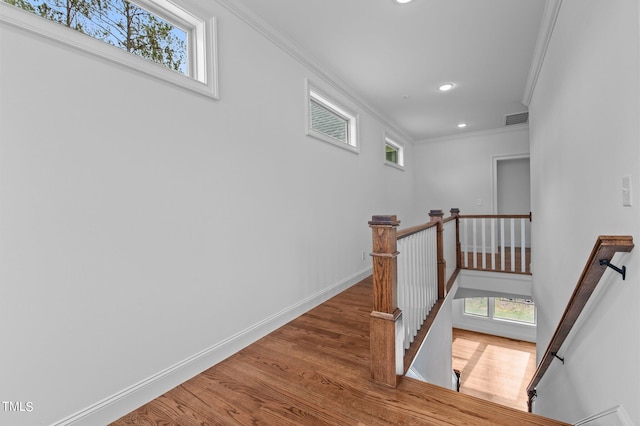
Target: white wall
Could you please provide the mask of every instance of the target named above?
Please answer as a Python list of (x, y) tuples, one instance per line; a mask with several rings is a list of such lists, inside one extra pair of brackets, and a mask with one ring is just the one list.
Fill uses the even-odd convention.
[[(639, 122), (639, 57), (638, 4), (632, 0), (563, 0), (556, 25), (530, 105), (533, 230), (533, 278), (534, 300), (541, 301), (538, 306), (538, 360), (546, 348), (598, 235), (616, 234), (631, 235), (637, 240), (639, 236), (638, 179), (640, 175)], [(566, 359), (565, 366), (555, 360), (539, 388), (535, 411), (543, 415), (573, 422), (621, 403), (635, 423), (640, 425), (640, 373), (638, 361), (640, 357), (640, 273), (640, 251), (636, 248), (632, 253), (617, 257), (615, 263), (627, 265), (627, 281), (616, 274), (607, 273), (600, 285), (604, 287), (584, 323), (559, 354)], [(623, 175), (632, 175), (634, 207), (623, 207), (621, 187)]]
[(453, 299), (458, 287), (457, 280), (446, 297), (438, 313), (416, 355), (406, 376), (451, 389), (452, 379), (452, 305)]
[(31, 413), (0, 413), (1, 424), (50, 424), (66, 418), (79, 419), (104, 405), (103, 413), (82, 419), (87, 423), (107, 423), (216, 362), (369, 273), (371, 237), (367, 222), (373, 214), (397, 213), (400, 218), (411, 217), (413, 149), (406, 144), (406, 173), (383, 165), (383, 134), (387, 127), (360, 107), (361, 154), (356, 155), (304, 135), (304, 78), (309, 78), (333, 94), (334, 90), (296, 60), (215, 2), (201, 2), (219, 18), (220, 101), (213, 101), (7, 25), (0, 26), (1, 81), (0, 204), (0, 322), (3, 326), (0, 356), (0, 395), (4, 401), (32, 401)]
[(460, 208), (462, 214), (492, 214), (494, 185), (493, 178), (494, 157), (502, 157), (529, 153), (529, 138), (527, 126), (518, 126), (489, 132), (468, 133), (460, 136), (429, 140), (418, 143), (414, 149), (416, 204), (417, 210), (423, 213), (426, 218), (430, 209), (442, 209), (447, 212), (454, 207)]

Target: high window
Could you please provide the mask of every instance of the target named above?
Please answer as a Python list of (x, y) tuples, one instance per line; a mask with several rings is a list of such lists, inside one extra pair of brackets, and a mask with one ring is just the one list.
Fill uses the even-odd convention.
[(385, 135), (385, 163), (394, 167), (402, 169), (404, 168), (404, 147), (400, 144), (391, 139), (389, 136)]
[(345, 148), (354, 152), (358, 152), (358, 115), (323, 93), (312, 85), (307, 82), (307, 134), (323, 141)]
[(536, 324), (536, 315), (535, 306), (532, 300), (521, 298), (510, 298), (477, 297), (473, 298), (468, 298), (464, 299), (464, 314), (474, 316), (530, 324)]
[[(212, 97), (217, 97), (217, 79), (215, 69), (215, 20), (204, 16), (200, 13), (182, 8), (172, 2), (163, 0), (2, 0), (16, 8), (3, 7), (0, 19), (19, 24), (30, 30), (71, 46), (120, 63)], [(44, 25), (16, 11), (17, 8), (76, 31), (71, 32)], [(93, 39), (101, 41), (103, 45), (96, 45)], [(125, 56), (117, 50), (126, 52)]]

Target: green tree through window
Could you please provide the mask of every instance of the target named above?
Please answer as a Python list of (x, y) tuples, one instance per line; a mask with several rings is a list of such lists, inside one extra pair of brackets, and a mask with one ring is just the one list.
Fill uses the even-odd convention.
[(188, 75), (187, 40), (187, 32), (135, 4), (125, 0), (3, 0), (3, 1), (78, 31), (179, 72)]

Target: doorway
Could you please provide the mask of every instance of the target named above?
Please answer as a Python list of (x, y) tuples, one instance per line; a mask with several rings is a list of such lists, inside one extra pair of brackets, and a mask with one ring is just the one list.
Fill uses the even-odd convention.
[(500, 157), (494, 157), (494, 214), (524, 214), (531, 211), (530, 198), (530, 160), (528, 155), (524, 156)]

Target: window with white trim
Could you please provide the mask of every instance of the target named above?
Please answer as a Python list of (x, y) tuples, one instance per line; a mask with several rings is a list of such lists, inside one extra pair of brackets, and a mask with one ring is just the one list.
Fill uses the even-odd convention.
[(316, 138), (354, 152), (358, 152), (358, 115), (333, 99), (329, 97), (307, 82), (307, 134)]
[(404, 147), (400, 144), (391, 139), (390, 137), (385, 135), (385, 164), (393, 166), (404, 170)]
[(205, 16), (202, 12), (187, 10), (168, 0), (73, 0), (2, 0), (0, 20), (16, 25), (72, 47), (103, 57), (214, 98), (217, 98), (217, 79), (215, 49), (215, 18)]
[(483, 317), (491, 319), (536, 325), (536, 313), (535, 306), (532, 300), (523, 298), (485, 297), (464, 298), (464, 314), (479, 317)]

